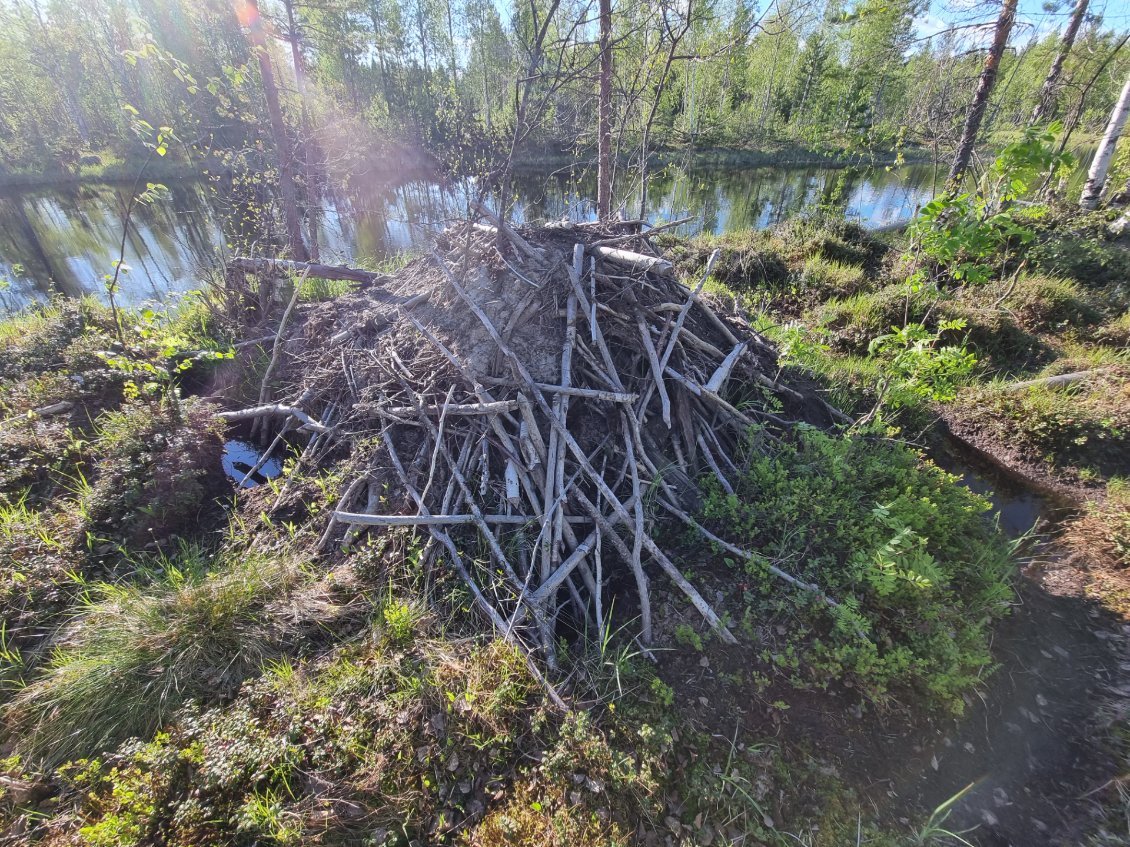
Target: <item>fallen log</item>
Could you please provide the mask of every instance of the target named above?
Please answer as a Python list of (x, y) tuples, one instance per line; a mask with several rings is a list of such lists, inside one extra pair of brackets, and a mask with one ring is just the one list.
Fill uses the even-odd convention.
[(341, 265), (330, 265), (269, 258), (234, 257), (228, 261), (229, 267), (253, 273), (300, 274), (323, 279), (383, 284), (389, 280), (385, 274)]
[(1110, 368), (1093, 369), (1005, 384), (1001, 389), (1007, 392), (1017, 392), (1029, 388), (1038, 386), (1055, 387), (1068, 385), (1105, 372)]
[(673, 264), (667, 260), (619, 248), (609, 246), (591, 245), (588, 250), (597, 257), (637, 271), (649, 271), (663, 275), (669, 275), (673, 273)]
[(241, 410), (218, 413), (214, 415), (216, 419), (229, 422), (272, 416), (282, 415), (294, 417), (302, 423), (302, 428), (319, 433), (327, 433), (332, 429), (318, 421), (297, 407), (280, 404), (272, 404)]

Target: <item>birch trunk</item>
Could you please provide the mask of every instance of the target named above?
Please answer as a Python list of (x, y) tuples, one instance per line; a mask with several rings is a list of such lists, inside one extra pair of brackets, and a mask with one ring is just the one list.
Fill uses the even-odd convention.
[(1091, 166), (1083, 191), (1080, 203), (1081, 209), (1092, 210), (1096, 208), (1101, 198), (1109, 170), (1119, 138), (1130, 114), (1130, 78), (1128, 78), (1113, 111)]
[(994, 32), (994, 38), (984, 65), (976, 91), (968, 113), (963, 131), (947, 181), (948, 190), (957, 191), (970, 162), (978, 134), (998, 72), (1000, 62), (1015, 20), (1018, 0), (1004, 0)]

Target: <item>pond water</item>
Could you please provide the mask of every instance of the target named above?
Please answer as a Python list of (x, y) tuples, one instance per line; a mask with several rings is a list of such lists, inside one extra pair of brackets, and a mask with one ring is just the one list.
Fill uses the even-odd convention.
[[(909, 221), (916, 206), (932, 196), (934, 171), (928, 164), (892, 168), (775, 167), (703, 169), (668, 166), (650, 179), (647, 218), (654, 223), (692, 216), (695, 222), (679, 228), (682, 234), (763, 228), (823, 204), (835, 206), (867, 227), (885, 227)], [(101, 295), (121, 249), (123, 212), (133, 185), (88, 184), (0, 194), (0, 281), (0, 309), (11, 310), (57, 291), (73, 297), (87, 293)], [(125, 272), (120, 281), (119, 301), (130, 306), (199, 287), (221, 267), (238, 213), (233, 203), (205, 181), (170, 182), (168, 193), (156, 203), (134, 207), (124, 253)], [(380, 258), (424, 244), (430, 234), (461, 214), (476, 184), (471, 179), (444, 184), (433, 180), (418, 180), (394, 184), (381, 184), (326, 199), (318, 227), (322, 261), (339, 264)], [(590, 166), (578, 165), (574, 168), (520, 172), (515, 179), (517, 201), (512, 215), (516, 221), (593, 218), (594, 177)], [(625, 217), (636, 217), (639, 193), (616, 199)]]

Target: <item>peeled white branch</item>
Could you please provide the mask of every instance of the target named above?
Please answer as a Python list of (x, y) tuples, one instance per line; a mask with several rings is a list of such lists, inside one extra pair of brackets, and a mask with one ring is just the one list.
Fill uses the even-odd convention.
[(588, 249), (596, 256), (607, 261), (637, 270), (645, 272), (649, 271), (664, 275), (673, 274), (673, 265), (670, 261), (623, 249), (607, 246), (593, 245)]
[(229, 422), (278, 415), (287, 415), (295, 418), (303, 424), (302, 428), (319, 433), (326, 433), (331, 432), (331, 428), (324, 425), (299, 408), (280, 404), (258, 406), (242, 410), (218, 413), (213, 416), (217, 419)]

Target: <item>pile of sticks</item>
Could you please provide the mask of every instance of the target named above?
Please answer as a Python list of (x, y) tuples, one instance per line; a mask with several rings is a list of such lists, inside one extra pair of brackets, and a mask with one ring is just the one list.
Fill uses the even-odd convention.
[[(333, 450), (347, 450), (359, 473), (345, 489), (319, 542), (322, 550), (355, 543), (362, 532), (392, 527), (418, 527), (427, 537), (424, 560), (456, 571), (497, 631), (555, 666), (556, 626), (563, 610), (598, 633), (606, 621), (612, 586), (627, 586), (642, 645), (653, 641), (651, 579), (669, 579), (726, 643), (736, 641), (717, 612), (652, 535), (655, 522), (682, 524), (735, 557), (754, 555), (705, 528), (694, 516), (699, 497), (694, 480), (710, 475), (730, 494), (753, 428), (762, 439), (779, 438), (800, 420), (826, 425), (841, 415), (811, 394), (780, 383), (774, 349), (741, 319), (719, 314), (702, 292), (715, 257), (691, 287), (682, 284), (639, 226), (564, 224), (519, 231), (482, 210), (488, 221), (449, 228), (433, 251), (377, 286), (309, 309), (302, 326), (281, 346), (291, 399), (225, 414), (230, 419), (271, 415), (311, 434), (303, 461), (317, 462)], [(818, 588), (770, 565), (784, 585), (834, 603)]]

